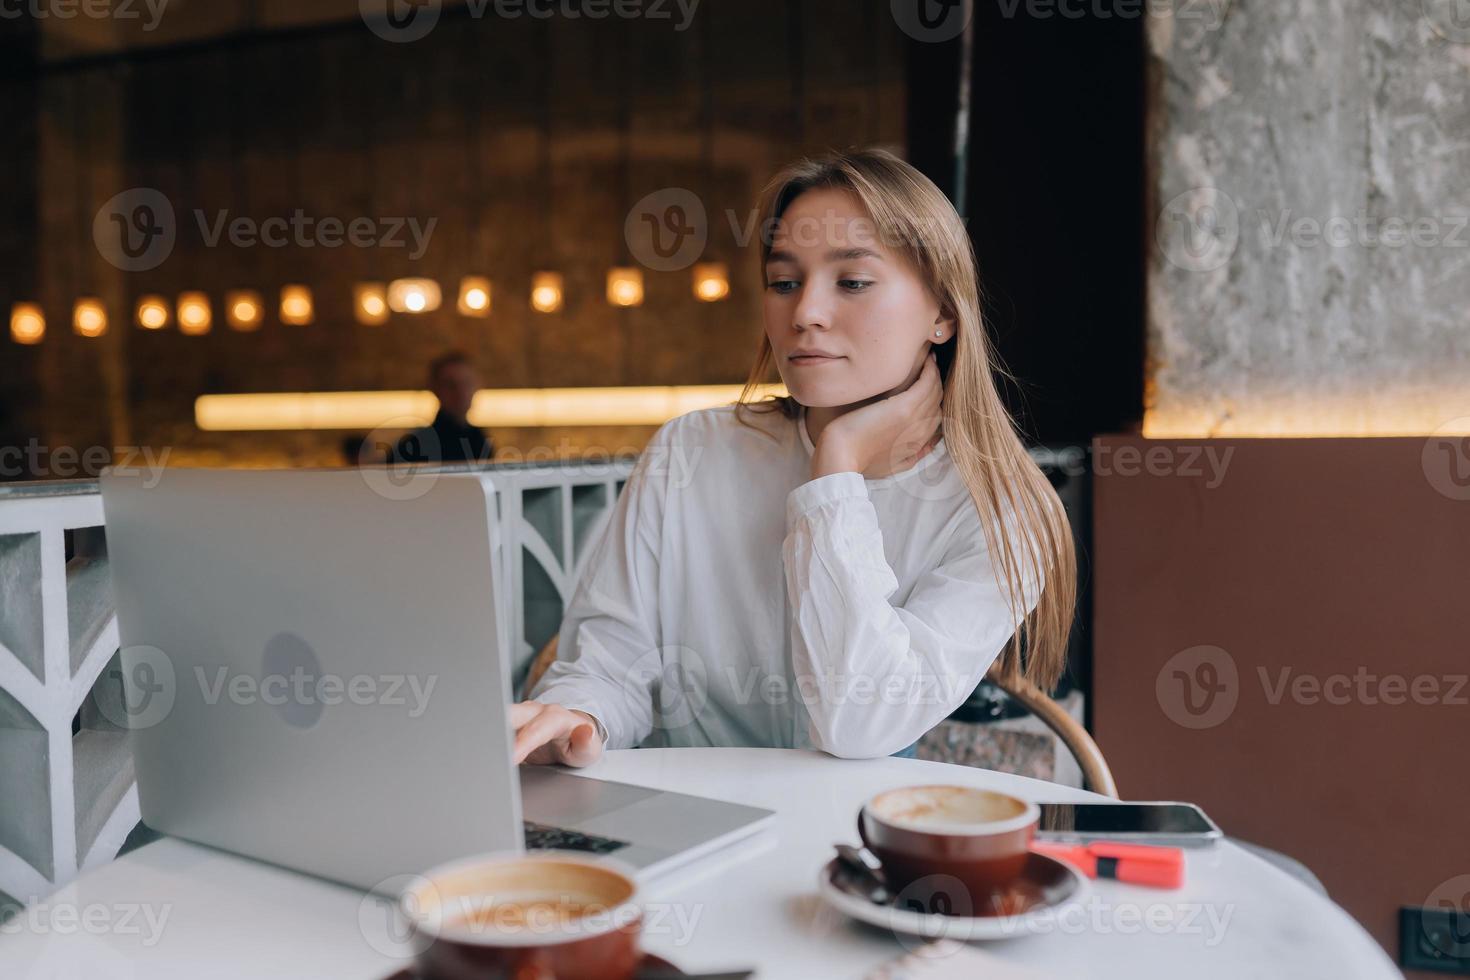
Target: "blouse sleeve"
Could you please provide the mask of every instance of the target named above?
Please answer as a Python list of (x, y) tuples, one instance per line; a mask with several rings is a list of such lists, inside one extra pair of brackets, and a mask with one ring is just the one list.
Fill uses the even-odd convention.
[(580, 576), (560, 629), (557, 660), (546, 670), (530, 698), (586, 712), (597, 720), (607, 749), (635, 747), (650, 734), (653, 724), (652, 688), (659, 659), (659, 554), (667, 481), (668, 423), (651, 440), (634, 467)]
[[(859, 758), (889, 755), (913, 743), (965, 701), (1019, 626), (995, 577), (977, 512), (972, 505), (946, 527), (950, 537), (937, 565), (920, 576), (903, 605), (892, 602), (899, 585), (884, 553), (881, 530), (862, 475), (843, 471), (818, 478), (795, 488), (787, 497), (787, 533), (782, 547), (792, 619), (792, 666), (809, 714), (809, 732), (813, 745), (836, 756)], [(1027, 591), (1027, 609), (1034, 607), (1040, 588)]]

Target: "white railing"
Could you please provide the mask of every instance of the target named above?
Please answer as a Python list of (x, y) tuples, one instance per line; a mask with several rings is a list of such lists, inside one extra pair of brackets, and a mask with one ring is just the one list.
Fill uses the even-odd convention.
[(56, 488), (45, 496), (0, 497), (0, 754), (0, 890), (20, 900), (47, 893), (89, 866), (110, 860), (138, 821), (138, 807), (126, 735), (86, 702), (112, 662), (119, 640), (101, 548), (95, 546), (102, 521), (101, 497), (94, 491), (78, 493)]
[[(83, 871), (113, 859), (140, 819), (127, 733), (108, 719), (124, 719), (117, 626), (107, 567), (101, 499), (94, 483), (0, 487), (0, 775), (0, 893), (25, 903), (48, 894)], [(623, 459), (609, 462), (448, 468), (444, 471), (483, 474), (496, 486), (500, 581), (506, 607), (501, 610), (517, 686), (535, 654), (557, 630), (574, 581), (635, 461)]]

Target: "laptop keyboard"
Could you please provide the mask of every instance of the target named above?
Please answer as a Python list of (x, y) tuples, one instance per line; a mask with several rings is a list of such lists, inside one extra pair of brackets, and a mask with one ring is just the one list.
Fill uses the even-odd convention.
[(559, 849), (604, 854), (629, 846), (629, 842), (586, 834), (573, 830), (535, 823), (530, 821), (523, 821), (524, 828), (525, 846), (527, 850)]

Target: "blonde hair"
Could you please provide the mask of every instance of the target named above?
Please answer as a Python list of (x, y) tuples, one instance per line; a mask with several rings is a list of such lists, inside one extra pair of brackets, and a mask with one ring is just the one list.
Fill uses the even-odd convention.
[[(950, 456), (978, 511), (998, 581), (1019, 626), (996, 665), (1005, 679), (1025, 678), (1046, 690), (1052, 689), (1064, 670), (1076, 599), (1076, 559), (1070, 526), (1058, 495), (1024, 446), (995, 386), (994, 373), (1004, 373), (992, 354), (983, 323), (976, 261), (968, 234), (950, 202), (926, 176), (887, 151), (868, 149), (797, 161), (780, 171), (764, 189), (759, 204), (762, 270), (769, 257), (774, 229), (789, 205), (808, 189), (834, 189), (850, 192), (861, 202), (885, 246), (908, 260), (937, 299), (943, 314), (956, 322), (955, 337), (934, 347), (943, 385), (942, 432)], [(763, 330), (757, 356), (736, 407), (737, 419), (750, 426), (745, 413), (778, 411), (790, 420), (798, 417), (801, 407), (789, 396), (752, 401), (757, 386), (764, 382), (774, 360), (769, 340)], [(1028, 611), (1024, 585), (1044, 583), (1035, 608)]]

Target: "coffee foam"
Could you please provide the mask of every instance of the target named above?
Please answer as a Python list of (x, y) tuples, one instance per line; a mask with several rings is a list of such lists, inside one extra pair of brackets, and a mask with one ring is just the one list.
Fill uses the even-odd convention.
[(886, 822), (918, 828), (942, 829), (987, 824), (1014, 819), (1025, 813), (1027, 808), (1023, 801), (998, 793), (956, 786), (927, 786), (894, 790), (880, 795), (869, 804), (869, 811)]
[(404, 911), (420, 928), (461, 940), (487, 942), (494, 945), (555, 941), (555, 935), (570, 939), (626, 926), (638, 918), (640, 909), (635, 900), (636, 886), (628, 874), (605, 865), (547, 855), (514, 855), (486, 861), (466, 860), (439, 870), (414, 891)]

